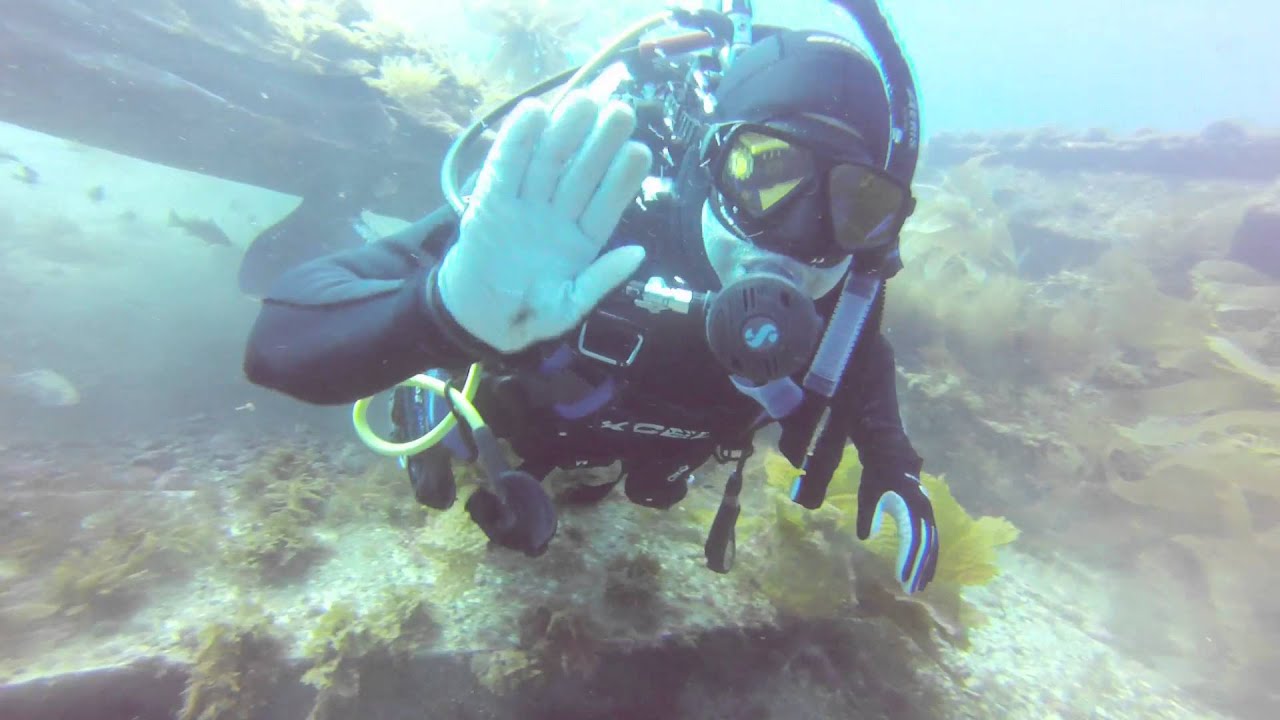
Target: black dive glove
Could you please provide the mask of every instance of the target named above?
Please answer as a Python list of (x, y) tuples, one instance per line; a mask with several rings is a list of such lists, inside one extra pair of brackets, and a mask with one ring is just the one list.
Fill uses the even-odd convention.
[(857, 535), (860, 540), (866, 540), (879, 529), (882, 512), (886, 512), (895, 519), (898, 537), (897, 577), (905, 592), (909, 594), (923, 590), (934, 577), (939, 551), (939, 540), (932, 505), (917, 476), (903, 471), (876, 471), (864, 467), (858, 494)]

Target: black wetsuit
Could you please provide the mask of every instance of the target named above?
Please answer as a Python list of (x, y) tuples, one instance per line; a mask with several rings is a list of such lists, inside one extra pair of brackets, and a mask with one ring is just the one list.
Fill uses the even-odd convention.
[[(578, 347), (578, 328), (560, 340), (505, 358), (472, 338), (444, 311), (433, 276), (439, 259), (457, 234), (456, 216), (446, 207), (397, 233), (363, 247), (316, 260), (286, 273), (266, 298), (246, 348), (245, 371), (251, 381), (314, 404), (342, 404), (382, 391), (430, 367), (463, 371), (471, 362), (482, 361), (488, 378), (475, 404), (497, 435), (507, 438), (536, 477), (553, 467), (608, 465), (622, 459), (627, 495), (636, 503), (666, 508), (685, 495), (687, 473), (709, 459), (717, 444), (736, 445), (762, 408), (739, 392), (711, 353), (700, 321), (675, 313), (651, 314), (628, 303), (605, 303), (588, 318), (588, 349), (616, 359), (629, 356), (637, 333), (644, 337), (633, 364), (622, 370), (574, 352), (573, 367), (591, 384), (614, 383), (610, 402), (584, 417), (568, 420), (538, 396), (538, 364), (554, 346)], [(902, 427), (897, 405), (893, 352), (879, 330), (883, 298), (873, 311), (831, 410), (848, 418), (849, 435), (868, 471), (918, 474), (921, 464)], [(717, 282), (699, 244), (695, 254), (634, 223), (623, 223), (614, 237), (646, 245), (650, 253), (637, 278), (679, 276), (696, 289), (712, 289)], [(831, 311), (836, 291), (816, 303), (825, 317)]]

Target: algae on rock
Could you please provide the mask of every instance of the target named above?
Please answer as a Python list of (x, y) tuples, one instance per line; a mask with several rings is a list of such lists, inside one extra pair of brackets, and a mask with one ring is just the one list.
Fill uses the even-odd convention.
[(658, 558), (647, 552), (637, 553), (617, 556), (610, 561), (606, 571), (604, 600), (614, 613), (631, 621), (641, 629), (650, 629), (657, 624), (657, 616), (662, 606), (660, 594), (661, 590), (662, 567)]
[(568, 599), (556, 603), (530, 606), (522, 615), (519, 622), (520, 648), (535, 658), (544, 676), (559, 673), (584, 678), (591, 676), (600, 663), (603, 642), (602, 629), (585, 605)]
[(301, 651), (311, 664), (301, 679), (320, 691), (311, 718), (344, 717), (343, 712), (359, 693), (362, 672), (372, 663), (400, 664), (408, 661), (413, 654), (429, 647), (436, 641), (440, 630), (430, 605), (423, 597), (419, 588), (412, 586), (390, 587), (366, 612), (359, 612), (354, 605), (344, 602), (334, 603), (314, 626)]
[(484, 101), (489, 91), (486, 81), (478, 75), (455, 68), (453, 63), (446, 60), (443, 52), (420, 54), (413, 56), (383, 56), (376, 76), (365, 76), (365, 82), (381, 92), (420, 124), (453, 135), (461, 131)]
[(303, 575), (324, 549), (314, 531), (314, 525), (323, 515), (326, 499), (332, 489), (332, 482), (316, 454), (312, 451), (285, 447), (274, 450), (261, 457), (237, 482), (233, 506), (240, 514), (238, 527), (226, 540), (224, 559), (232, 568), (248, 572), (267, 582), (289, 582)]
[(515, 88), (523, 88), (569, 67), (572, 63), (568, 47), (568, 37), (586, 18), (589, 9), (584, 3), (568, 3), (549, 0), (486, 0), (469, 4), (468, 9), (476, 23), (497, 38), (498, 48), (488, 65), (487, 74)]
[[(1253, 668), (1280, 668), (1280, 652), (1253, 641), (1256, 628), (1273, 609), (1280, 576), (1260, 558), (1280, 521), (1280, 447), (1275, 440), (1280, 423), (1280, 292), (1272, 279), (1230, 257), (1231, 239), (1249, 207), (1275, 201), (1278, 186), (1145, 175), (1009, 170), (989, 156), (947, 171), (940, 184), (922, 191), (920, 208), (902, 234), (905, 268), (892, 282), (885, 323), (904, 371), (903, 411), (921, 454), (951, 477), (983, 481), (957, 484), (955, 492), (1017, 518), (1040, 546), (1163, 578), (1166, 593), (1183, 598), (1186, 642), (1214, 636), (1221, 651), (1210, 690), (1218, 696), (1245, 691)], [(1091, 239), (1100, 252), (1045, 278), (1023, 272), (1020, 251), (1057, 252), (1034, 237), (1014, 237), (1012, 263), (1006, 252), (1011, 231), (1037, 224)], [(1135, 634), (1118, 614), (1115, 634)], [(1156, 638), (1133, 638), (1136, 646), (1151, 647)], [(940, 533), (944, 554), (955, 531)], [(1206, 589), (1190, 593), (1173, 582)]]
[(121, 616), (137, 608), (150, 588), (160, 582), (184, 577), (203, 559), (212, 535), (212, 525), (183, 522), (165, 502), (152, 499), (106, 508), (85, 518), (75, 536), (67, 539), (69, 546), (49, 571), (46, 580), (50, 602), (66, 617), (84, 615), (91, 619)]
[(270, 619), (257, 610), (244, 607), (232, 622), (212, 624), (199, 632), (197, 650), (183, 696), (184, 704), (178, 715), (178, 720), (247, 720), (258, 716), (262, 708), (268, 703), (285, 660), (285, 646), (273, 629)]
[(378, 457), (359, 475), (346, 478), (335, 484), (332, 494), (327, 498), (324, 516), (327, 523), (336, 526), (348, 524), (373, 523), (402, 528), (418, 528), (426, 523), (429, 516), (427, 510), (413, 500), (404, 470), (393, 459)]
[(418, 550), (431, 564), (435, 570), (435, 581), (430, 592), (435, 601), (445, 604), (455, 603), (465, 593), (473, 587), (477, 570), (484, 561), (489, 542), (487, 537), (471, 519), (461, 501), (448, 510), (434, 515), (419, 534), (417, 544)]
[[(791, 502), (781, 491), (789, 486), (799, 472), (779, 453), (769, 453), (764, 462), (766, 486), (775, 491), (775, 526), (766, 564), (761, 568), (761, 588), (781, 611), (807, 618), (840, 617), (867, 593), (855, 591), (859, 583), (866, 585), (868, 567), (865, 562), (850, 563), (867, 552), (881, 559), (875, 577), (886, 594), (902, 595), (890, 571), (897, 558), (897, 535), (891, 518), (885, 518), (878, 532), (861, 544), (854, 543), (858, 488), (862, 468), (855, 448), (848, 446), (832, 479), (824, 506), (811, 512)], [(961, 598), (962, 586), (987, 584), (999, 572), (995, 549), (1016, 539), (1018, 532), (1005, 518), (972, 518), (954, 498), (942, 477), (924, 473), (921, 478), (933, 504), (940, 542), (940, 554), (934, 583), (919, 596), (939, 614), (939, 623), (948, 627), (947, 637), (953, 637), (967, 617)]]

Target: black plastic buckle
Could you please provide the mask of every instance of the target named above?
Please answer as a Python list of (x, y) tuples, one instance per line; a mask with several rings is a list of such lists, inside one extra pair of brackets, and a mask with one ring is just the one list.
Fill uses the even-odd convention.
[[(579, 333), (577, 351), (584, 356), (608, 365), (623, 368), (630, 366), (635, 360), (644, 342), (644, 333), (641, 327), (628, 319), (599, 309), (590, 315), (582, 325)], [(595, 338), (589, 340), (588, 333), (593, 324), (592, 320), (605, 320), (609, 322), (605, 327), (594, 332)], [(602, 333), (608, 337), (601, 338)]]
[(743, 463), (754, 454), (754, 445), (736, 446), (730, 446), (722, 444), (718, 444), (714, 449), (713, 456), (719, 464), (726, 464), (732, 462)]

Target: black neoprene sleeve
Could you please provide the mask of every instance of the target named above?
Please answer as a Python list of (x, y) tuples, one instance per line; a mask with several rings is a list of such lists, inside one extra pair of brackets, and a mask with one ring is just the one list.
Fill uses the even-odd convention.
[(881, 331), (884, 296), (882, 292), (878, 305), (874, 310), (855, 354), (854, 365), (842, 384), (841, 401), (847, 414), (850, 439), (857, 449), (864, 469), (882, 472), (904, 472), (916, 475), (920, 472), (923, 462), (912, 446), (901, 420), (896, 385), (896, 370), (893, 349)]
[(313, 260), (286, 273), (269, 292), (249, 336), (244, 359), (244, 371), (250, 381), (314, 404), (342, 404), (382, 391), (429, 367), (461, 367), (492, 353), (462, 330), (443, 308), (433, 276), (440, 256), (456, 232), (455, 216), (446, 207), (399, 232), (356, 249)]

